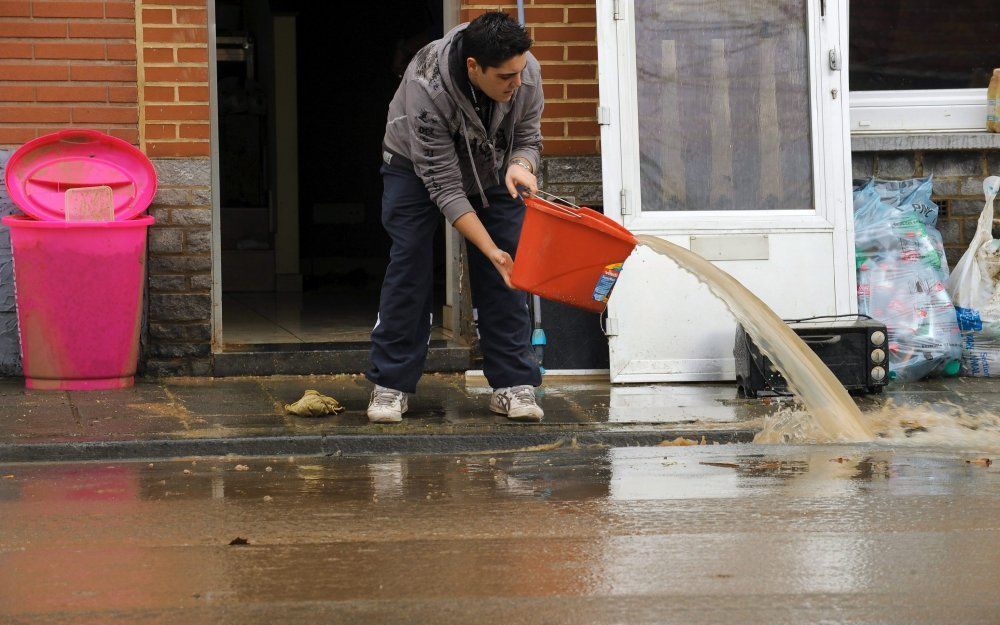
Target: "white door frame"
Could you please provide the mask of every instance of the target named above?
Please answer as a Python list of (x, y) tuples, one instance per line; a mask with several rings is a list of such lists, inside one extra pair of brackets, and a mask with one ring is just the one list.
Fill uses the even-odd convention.
[[(642, 211), (640, 187), (634, 0), (597, 0), (598, 67), (603, 171), (604, 212), (634, 232), (661, 236), (702, 234), (807, 233), (830, 233), (834, 240), (835, 306), (837, 315), (857, 312), (852, 209), (849, 93), (848, 84), (848, 0), (803, 0), (807, 6), (814, 192), (815, 204), (812, 210), (726, 211)], [(616, 307), (629, 305), (611, 298), (609, 317), (614, 320)]]

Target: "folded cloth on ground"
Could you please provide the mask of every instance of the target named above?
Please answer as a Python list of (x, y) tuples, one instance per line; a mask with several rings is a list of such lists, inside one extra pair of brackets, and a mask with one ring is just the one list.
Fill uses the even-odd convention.
[(346, 409), (335, 399), (331, 397), (323, 395), (315, 390), (306, 390), (302, 398), (292, 404), (285, 404), (285, 410), (290, 414), (306, 417), (313, 417), (324, 416), (330, 414), (338, 414)]

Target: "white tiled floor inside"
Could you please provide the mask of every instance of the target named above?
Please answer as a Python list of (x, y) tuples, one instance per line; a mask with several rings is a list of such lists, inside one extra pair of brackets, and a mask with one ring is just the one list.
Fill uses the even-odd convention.
[[(368, 341), (376, 318), (378, 305), (378, 291), (347, 290), (340, 292), (276, 293), (272, 292), (236, 292), (224, 293), (222, 301), (223, 325), (223, 339), (226, 345), (235, 344), (345, 342)], [(445, 338), (444, 331), (437, 325), (432, 335), (434, 339)]]

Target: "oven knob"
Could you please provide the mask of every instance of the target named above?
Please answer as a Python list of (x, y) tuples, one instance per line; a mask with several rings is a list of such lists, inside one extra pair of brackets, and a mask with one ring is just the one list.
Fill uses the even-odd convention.
[(875, 366), (871, 371), (871, 376), (873, 380), (877, 382), (881, 382), (886, 376), (886, 372), (884, 368), (880, 366)]
[(871, 336), (871, 341), (873, 345), (879, 346), (883, 344), (886, 340), (886, 336), (884, 332), (880, 331), (875, 331)]
[(881, 349), (876, 349), (871, 352), (871, 360), (876, 364), (880, 364), (884, 362), (886, 357), (885, 352)]

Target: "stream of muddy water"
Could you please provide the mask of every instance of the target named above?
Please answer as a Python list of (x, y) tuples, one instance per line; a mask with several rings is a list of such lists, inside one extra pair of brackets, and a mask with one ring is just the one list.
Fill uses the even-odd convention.
[[(872, 441), (875, 432), (865, 424), (858, 407), (847, 391), (822, 361), (774, 311), (733, 277), (693, 252), (653, 236), (643, 235), (637, 237), (641, 244), (671, 259), (702, 282), (727, 305), (731, 312), (753, 338), (760, 351), (767, 356), (784, 377), (790, 390), (798, 396), (811, 416), (816, 435), (826, 441), (853, 442)], [(772, 429), (761, 432), (756, 442), (782, 442), (781, 434)], [(800, 428), (802, 423), (789, 423)]]

